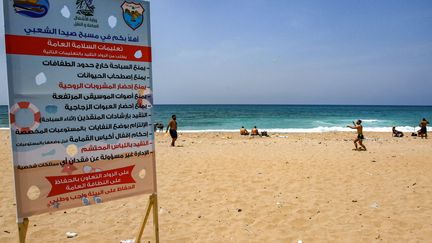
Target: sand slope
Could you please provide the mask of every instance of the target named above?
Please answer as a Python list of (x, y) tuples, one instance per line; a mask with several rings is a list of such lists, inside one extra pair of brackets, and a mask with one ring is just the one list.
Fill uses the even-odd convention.
[[(432, 139), (424, 140), (409, 137), (398, 139), (382, 133), (366, 133), (368, 139), (365, 143), (369, 150), (365, 152), (352, 151), (353, 144), (348, 140), (354, 137), (353, 133), (293, 134), (275, 134), (270, 138), (250, 138), (231, 133), (209, 133), (205, 134), (181, 134), (178, 144), (183, 147), (170, 148), (168, 137), (158, 134), (156, 151), (158, 180), (161, 242), (296, 242), (300, 239), (304, 242), (431, 242), (432, 235)], [(99, 205), (79, 208), (31, 217), (27, 242), (117, 242), (121, 239), (133, 238), (137, 232), (149, 196), (144, 195), (110, 202)], [(3, 187), (0, 191), (0, 242), (17, 242), (15, 215), (11, 158), (7, 131), (0, 131), (0, 182)], [(150, 223), (145, 232), (145, 242), (153, 241)], [(66, 231), (78, 232), (79, 236), (73, 239), (66, 239)]]

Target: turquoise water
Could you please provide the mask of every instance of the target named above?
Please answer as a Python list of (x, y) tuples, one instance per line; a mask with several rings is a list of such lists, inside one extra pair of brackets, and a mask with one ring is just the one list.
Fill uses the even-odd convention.
[(413, 131), (415, 126), (417, 126), (421, 118), (426, 117), (429, 121), (432, 117), (432, 106), (349, 106), (343, 105), (339, 106), (329, 105), (159, 105), (155, 107), (155, 121), (162, 121), (166, 124), (172, 114), (176, 114), (178, 120), (179, 130), (218, 131), (224, 130), (231, 131), (237, 131), (242, 125), (249, 129), (254, 126), (272, 132), (314, 132), (337, 131), (348, 131), (345, 125), (351, 125), (353, 120), (362, 119), (366, 130), (373, 131), (387, 131), (393, 126), (397, 126), (399, 130), (408, 131)]
[[(388, 131), (393, 126), (397, 126), (399, 130), (409, 132), (413, 131), (423, 117), (432, 120), (432, 106), (358, 106), (336, 105), (156, 105), (154, 108), (154, 122), (162, 121), (165, 125), (169, 120), (172, 114), (177, 114), (179, 131), (237, 131), (242, 125), (249, 129), (255, 126), (262, 130), (266, 130), (270, 132), (315, 132), (338, 131), (348, 131), (345, 125), (351, 125), (353, 120), (362, 119), (366, 131)], [(7, 114), (7, 106), (0, 106), (0, 127), (8, 127)]]
[(0, 128), (3, 128), (8, 127), (8, 110), (7, 106), (4, 106), (0, 105)]

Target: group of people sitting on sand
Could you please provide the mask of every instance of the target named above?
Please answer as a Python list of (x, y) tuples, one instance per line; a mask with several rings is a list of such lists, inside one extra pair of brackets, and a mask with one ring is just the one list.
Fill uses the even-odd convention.
[(249, 135), (254, 136), (264, 136), (268, 137), (269, 136), (266, 131), (264, 131), (260, 133), (259, 132), (256, 126), (255, 125), (253, 129), (252, 127), (251, 133), (248, 132), (246, 128), (245, 129), (243, 125), (240, 130), (240, 135), (245, 135), (245, 136)]
[[(417, 136), (422, 138), (426, 138), (427, 140), (427, 125), (429, 125), (429, 121), (426, 120), (426, 118), (423, 118), (420, 122), (419, 124), (420, 128), (415, 134), (414, 132), (410, 135), (413, 136)], [(392, 136), (395, 137), (402, 137), (404, 136), (403, 132), (396, 130), (396, 127), (393, 127), (392, 130)]]

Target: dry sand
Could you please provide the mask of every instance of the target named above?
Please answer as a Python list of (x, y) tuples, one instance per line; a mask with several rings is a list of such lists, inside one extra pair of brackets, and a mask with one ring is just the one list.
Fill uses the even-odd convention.
[[(352, 151), (353, 146), (351, 140), (355, 133), (273, 134), (271, 138), (251, 138), (232, 133), (216, 133), (198, 134), (181, 134), (178, 143), (181, 147), (169, 148), (169, 137), (159, 134), (156, 139), (160, 232), (161, 242), (296, 242), (300, 240), (306, 242), (432, 242), (432, 139), (425, 140), (408, 137), (400, 139), (391, 137), (390, 133), (366, 133), (368, 151)], [(27, 242), (117, 242), (135, 237), (149, 196), (143, 195), (92, 206), (79, 208), (31, 217)], [(0, 184), (0, 242), (17, 242), (12, 166), (8, 131), (0, 131)], [(145, 231), (144, 242), (153, 242), (151, 219)], [(78, 232), (78, 238), (66, 239), (66, 231)]]

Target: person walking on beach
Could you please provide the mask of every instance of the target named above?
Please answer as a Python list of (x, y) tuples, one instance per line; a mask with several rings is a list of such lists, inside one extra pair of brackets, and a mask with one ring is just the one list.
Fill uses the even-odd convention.
[(175, 145), (175, 141), (176, 141), (178, 136), (177, 133), (177, 128), (176, 115), (172, 115), (172, 118), (169, 122), (166, 131), (167, 134), (168, 130), (169, 130), (170, 135), (172, 139), (171, 146), (174, 147)]
[(429, 123), (430, 122), (425, 119), (427, 118), (423, 118), (421, 122), (419, 124), (420, 128), (419, 135), (422, 139), (423, 137), (427, 139), (427, 126)]
[(358, 150), (357, 142), (365, 151), (367, 150), (365, 146), (362, 142), (364, 138), (363, 131), (363, 126), (361, 125), (362, 121), (358, 119), (356, 123), (353, 122), (354, 126), (346, 126), (352, 129), (356, 129), (357, 131), (357, 137), (358, 138), (354, 139), (355, 150)]

